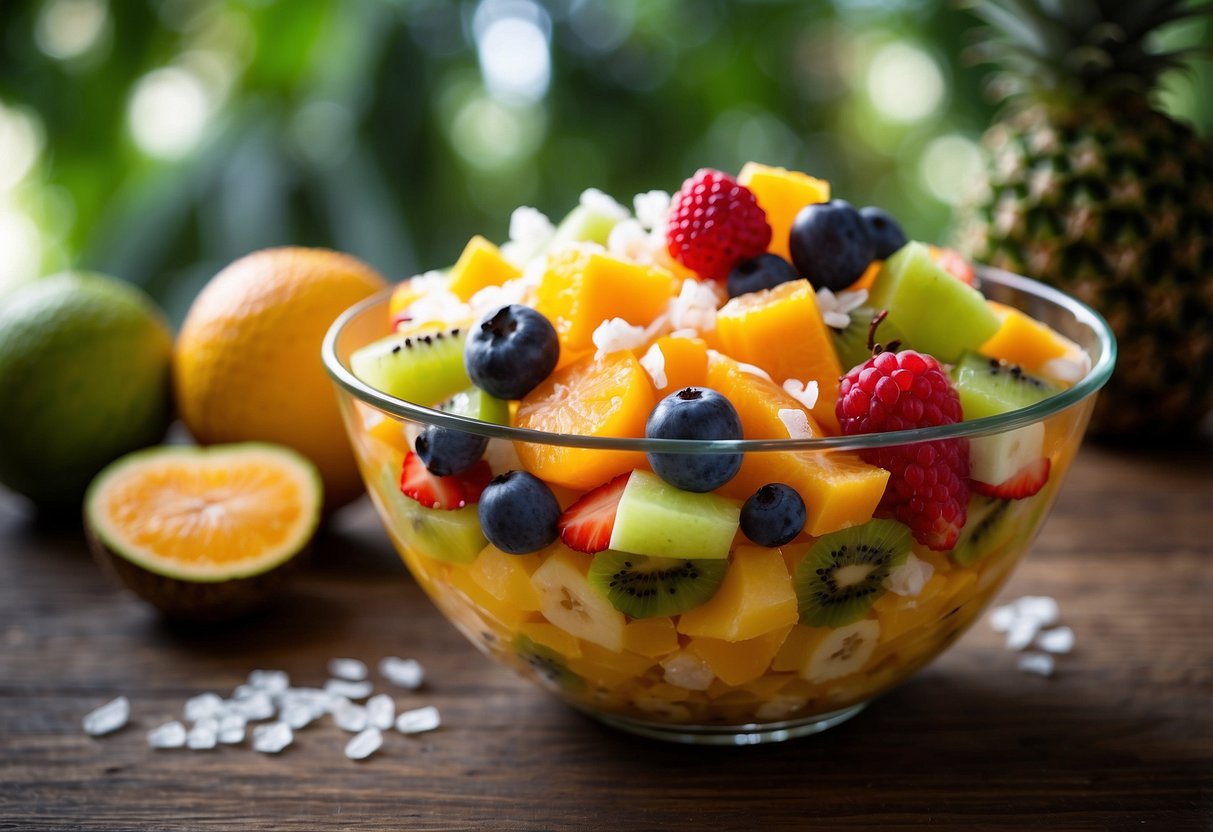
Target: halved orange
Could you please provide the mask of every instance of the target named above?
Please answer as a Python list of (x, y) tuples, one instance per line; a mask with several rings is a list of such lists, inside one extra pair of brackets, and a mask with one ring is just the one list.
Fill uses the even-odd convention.
[(265, 590), (278, 581), (267, 580), (301, 551), (316, 530), (324, 495), (318, 471), (306, 458), (284, 447), (263, 443), (243, 443), (205, 447), (163, 446), (126, 455), (103, 470), (91, 484), (85, 498), (85, 518), (94, 552), (135, 592), (170, 615), (198, 618), (223, 618), (243, 612), (265, 598)]

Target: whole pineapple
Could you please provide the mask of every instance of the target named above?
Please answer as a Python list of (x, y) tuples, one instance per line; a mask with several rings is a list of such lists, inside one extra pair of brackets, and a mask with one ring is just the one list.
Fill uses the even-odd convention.
[(991, 27), (979, 49), (1004, 70), (995, 87), (1008, 96), (1008, 110), (982, 139), (990, 158), (986, 177), (958, 233), (957, 245), (975, 260), (1040, 279), (1088, 302), (1107, 318), (1119, 340), (1118, 366), (1092, 417), (1092, 432), (1106, 434), (1194, 433), (1213, 402), (1213, 146), (1151, 105), (1150, 96), (1162, 72), (1182, 65), (1181, 54), (1150, 53), (1145, 40), (1161, 26), (1209, 9), (1190, 8), (1181, 0), (975, 0), (970, 8)]

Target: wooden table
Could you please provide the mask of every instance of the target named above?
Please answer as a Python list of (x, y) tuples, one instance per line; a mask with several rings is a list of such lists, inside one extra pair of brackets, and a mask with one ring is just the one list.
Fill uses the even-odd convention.
[[(0, 497), (0, 829), (412, 830), (905, 829), (1209, 830), (1213, 825), (1213, 474), (1208, 448), (1154, 452), (1084, 449), (1034, 552), (1003, 593), (1057, 596), (1078, 643), (1051, 680), (1023, 674), (984, 619), (937, 663), (850, 722), (819, 736), (775, 746), (720, 749), (666, 745), (613, 732), (573, 712), (477, 654), (434, 610), (405, 572), (366, 503), (350, 507), (320, 541), (315, 564), (268, 615), (218, 633), (165, 627), (142, 603), (113, 588), (88, 557), (78, 530), (40, 528), (13, 497)], [(298, 684), (321, 684), (329, 657), (352, 656), (372, 662), (392, 654), (419, 658), (430, 673), (425, 690), (397, 695), (401, 706), (435, 703), (446, 721), (441, 731), (416, 737), (388, 736), (382, 751), (362, 764), (343, 758), (344, 735), (327, 720), (300, 733), (293, 747), (276, 757), (230, 747), (210, 752), (151, 751), (145, 730), (177, 715), (186, 697), (202, 691), (228, 692), (254, 668), (284, 668)], [(83, 714), (120, 693), (132, 700), (133, 724), (108, 738), (90, 739), (79, 728)]]

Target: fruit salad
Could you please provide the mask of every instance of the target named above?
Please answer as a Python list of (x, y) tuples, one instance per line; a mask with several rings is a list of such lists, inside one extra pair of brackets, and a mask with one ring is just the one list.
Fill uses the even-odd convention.
[[(476, 644), (585, 710), (629, 726), (764, 726), (823, 723), (903, 679), (943, 649), (982, 609), (1030, 543), (1079, 442), (1090, 404), (1041, 412), (1041, 418), (966, 432), (939, 428), (1028, 408), (1062, 392), (1090, 372), (1087, 351), (1022, 310), (986, 299), (971, 266), (951, 251), (909, 240), (888, 212), (832, 198), (827, 181), (751, 162), (737, 175), (701, 169), (675, 193), (637, 194), (632, 211), (594, 189), (556, 226), (531, 207), (515, 210), (502, 246), (474, 236), (451, 269), (419, 275), (394, 289), (382, 326), (391, 332), (351, 352), (348, 369), (371, 389), (466, 420), (401, 419), (361, 401), (345, 400), (346, 418), (371, 495), (412, 572), (438, 605)], [(896, 443), (870, 437), (904, 431)]]

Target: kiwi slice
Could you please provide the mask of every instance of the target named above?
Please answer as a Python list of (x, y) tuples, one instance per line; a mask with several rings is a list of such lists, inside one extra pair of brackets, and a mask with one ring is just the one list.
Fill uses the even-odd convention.
[(611, 231), (626, 214), (614, 212), (598, 204), (582, 202), (566, 215), (557, 226), (553, 235), (546, 248), (548, 252), (572, 242), (594, 242), (605, 246)]
[(904, 562), (911, 548), (912, 536), (909, 528), (895, 521), (880, 519), (823, 536), (810, 549), (796, 569), (794, 583), (799, 605), (799, 623), (809, 626), (839, 627), (860, 620), (875, 601), (886, 592), (883, 582), (892, 569)]
[(1015, 516), (1017, 512), (1011, 511), (1015, 501), (992, 498), (974, 494), (968, 503), (966, 524), (959, 539), (949, 555), (953, 562), (963, 566), (968, 566), (978, 562), (991, 552), (1011, 539), (1016, 529)]
[[(872, 355), (872, 350), (868, 344), (871, 322), (876, 312), (871, 307), (859, 307), (849, 312), (850, 322), (844, 330), (830, 329), (837, 355), (844, 372), (867, 361)], [(911, 347), (897, 328), (886, 319), (879, 325), (876, 335), (877, 342), (884, 345), (897, 340), (903, 347)]]
[(1025, 372), (1019, 365), (971, 352), (965, 352), (951, 373), (961, 402), (964, 419), (973, 419), (1005, 413), (1032, 405), (1060, 391), (1058, 387), (1049, 382)]
[(551, 649), (537, 643), (525, 635), (518, 634), (511, 645), (516, 655), (521, 659), (543, 679), (565, 690), (575, 690), (585, 687), (585, 682), (581, 677), (569, 669), (561, 656)]
[(438, 405), (438, 410), (499, 425), (509, 424), (509, 402), (492, 396), (476, 387), (473, 386), (456, 394)]
[(471, 564), (488, 543), (480, 528), (477, 504), (454, 510), (428, 508), (401, 493), (397, 483), (395, 471), (400, 469), (385, 466), (378, 489), (371, 489), (372, 496), (381, 496), (386, 500), (385, 513), (389, 527), (405, 546), (429, 558), (461, 564)]
[(680, 614), (705, 603), (714, 595), (722, 582), (728, 565), (728, 560), (696, 560), (645, 556), (607, 550), (599, 553), (593, 559), (588, 575), (589, 584), (606, 597), (616, 609), (634, 618), (646, 618)]
[(389, 335), (355, 351), (350, 358), (350, 368), (359, 379), (375, 388), (396, 398), (427, 406), (451, 396), (472, 384), (465, 370), (463, 357), (465, 330), (457, 327)]

